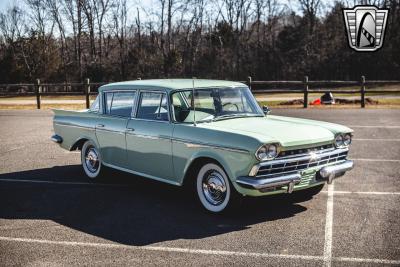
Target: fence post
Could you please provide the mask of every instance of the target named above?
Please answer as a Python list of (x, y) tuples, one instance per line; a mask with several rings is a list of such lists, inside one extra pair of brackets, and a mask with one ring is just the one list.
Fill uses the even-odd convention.
[(86, 107), (87, 109), (90, 108), (90, 80), (88, 77), (85, 81), (84, 90), (86, 101)]
[(252, 77), (250, 76), (248, 76), (247, 79), (247, 83), (251, 91), (251, 89)]
[(361, 76), (361, 91), (360, 89), (361, 97), (361, 108), (365, 108), (365, 76)]
[(36, 80), (35, 89), (36, 99), (37, 105), (37, 109), (40, 109), (41, 107), (41, 92), (40, 79), (38, 79)]
[(306, 108), (308, 107), (308, 93), (309, 89), (308, 80), (308, 76), (304, 76), (304, 94), (303, 103), (303, 107)]

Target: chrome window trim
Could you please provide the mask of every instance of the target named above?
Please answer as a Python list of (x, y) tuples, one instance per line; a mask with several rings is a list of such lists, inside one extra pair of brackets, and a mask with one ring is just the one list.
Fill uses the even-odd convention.
[[(256, 102), (257, 102), (254, 95), (251, 91), (249, 87), (244, 84), (242, 85), (237, 85), (239, 86), (234, 85), (230, 86), (217, 86), (199, 87), (195, 87), (194, 90), (202, 90), (213, 89), (236, 88), (241, 88), (248, 89)], [(179, 89), (174, 89), (169, 91), (170, 96), (172, 96), (172, 94), (180, 92), (182, 93), (184, 92), (193, 90), (193, 88), (181, 88)], [(192, 123), (188, 122), (187, 123), (183, 122), (179, 122), (174, 119), (173, 121), (171, 117), (171, 121), (172, 123), (181, 124), (192, 124), (193, 126), (193, 121)], [(172, 108), (172, 102), (171, 105), (171, 110)], [(260, 110), (262, 112), (261, 107)], [(259, 114), (260, 116), (261, 114), (261, 113)]]
[[(114, 117), (119, 118), (130, 119), (132, 116), (132, 112), (135, 107), (137, 101), (136, 101), (138, 93), (138, 91), (137, 89), (133, 89), (117, 90), (108, 89), (103, 91), (102, 92), (102, 97), (101, 102), (103, 107), (100, 107), (101, 113), (99, 113), (100, 115), (108, 117)], [(130, 92), (134, 92), (135, 94), (132, 108), (131, 109), (131, 116), (124, 116), (108, 114), (106, 112), (107, 103), (104, 102), (106, 101), (105, 94), (108, 93), (128, 93)], [(114, 99), (114, 94), (113, 97)], [(112, 107), (112, 102), (111, 105)]]
[[(136, 104), (134, 110), (135, 108), (134, 114), (132, 114), (131, 119), (133, 119), (145, 121), (160, 122), (167, 123), (171, 123), (171, 117), (170, 106), (171, 106), (168, 92), (164, 89), (157, 90), (151, 89), (153, 90), (142, 89), (138, 89), (138, 95)], [(139, 105), (142, 95), (142, 93), (160, 93), (165, 95), (167, 103), (168, 121), (156, 120), (147, 119), (137, 118), (138, 111), (139, 107)]]

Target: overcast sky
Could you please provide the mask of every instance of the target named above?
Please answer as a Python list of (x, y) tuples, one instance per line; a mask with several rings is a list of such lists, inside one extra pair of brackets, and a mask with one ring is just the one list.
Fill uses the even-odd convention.
[(0, 11), (4, 11), (10, 4), (11, 6), (11, 3), (15, 0), (0, 0)]

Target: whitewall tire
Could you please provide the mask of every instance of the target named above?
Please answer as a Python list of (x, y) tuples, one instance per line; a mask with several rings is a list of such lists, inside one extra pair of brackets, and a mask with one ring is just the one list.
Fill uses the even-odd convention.
[(234, 189), (231, 186), (228, 178), (225, 172), (219, 165), (212, 163), (208, 163), (201, 167), (198, 173), (196, 181), (196, 190), (201, 204), (207, 211), (215, 213), (219, 213), (225, 210), (230, 204), (231, 197)]
[(101, 168), (102, 167), (101, 156), (99, 150), (96, 146), (92, 141), (86, 141), (83, 146), (81, 150), (81, 161), (85, 174), (91, 179), (95, 179), (100, 176)]

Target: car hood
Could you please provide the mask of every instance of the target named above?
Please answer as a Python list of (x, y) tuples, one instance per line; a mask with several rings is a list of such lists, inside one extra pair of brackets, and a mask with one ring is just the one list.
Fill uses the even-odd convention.
[(332, 142), (337, 131), (338, 132), (351, 132), (351, 129), (340, 125), (323, 122), (308, 120), (269, 115), (268, 117), (259, 117), (239, 118), (216, 121), (209, 123), (203, 124), (203, 127), (250, 136), (257, 139), (263, 143), (277, 142), (284, 146), (300, 146), (314, 144), (320, 144)]

